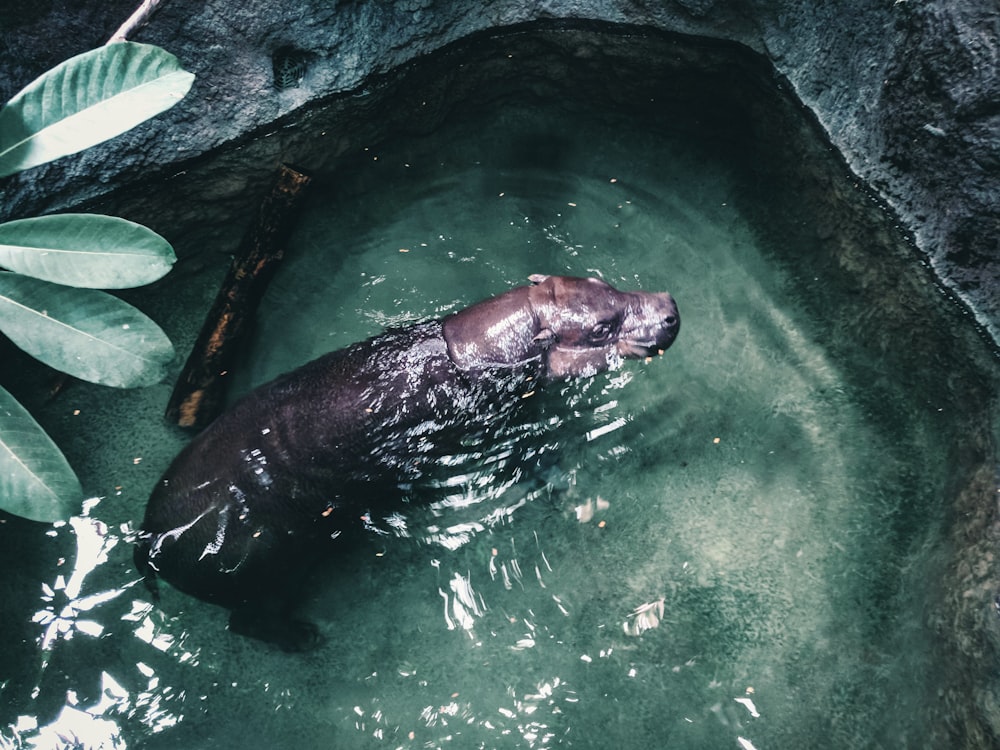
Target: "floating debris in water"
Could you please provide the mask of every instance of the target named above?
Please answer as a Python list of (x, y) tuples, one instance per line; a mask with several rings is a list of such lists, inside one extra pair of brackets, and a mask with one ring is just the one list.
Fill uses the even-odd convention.
[(665, 607), (665, 599), (661, 598), (655, 601), (641, 605), (631, 613), (623, 624), (623, 630), (626, 635), (637, 636), (650, 629), (657, 627), (664, 615)]
[[(580, 523), (587, 523), (592, 520), (597, 512), (604, 511), (610, 507), (610, 502), (599, 496), (595, 499), (589, 499), (584, 503), (573, 508)], [(603, 527), (603, 520), (600, 525)]]

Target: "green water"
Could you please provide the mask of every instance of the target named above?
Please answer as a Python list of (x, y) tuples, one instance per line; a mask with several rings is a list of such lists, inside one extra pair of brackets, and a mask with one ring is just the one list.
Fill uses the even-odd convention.
[[(77, 391), (105, 438), (100, 448), (72, 422), (70, 401), (51, 409), (78, 461), (90, 457), (84, 483), (103, 499), (90, 513), (105, 523), (104, 556), (86, 546), (88, 523), (32, 538), (53, 547), (26, 570), (18, 608), (19, 662), (3, 687), (0, 738), (42, 737), (40, 747), (60, 747), (49, 725), (66, 703), (62, 734), (75, 718), (79, 737), (119, 739), (105, 747), (638, 748), (939, 747), (949, 719), (936, 704), (943, 659), (926, 621), (947, 554), (948, 501), (960, 478), (952, 446), (978, 407), (962, 403), (971, 375), (940, 376), (937, 351), (885, 346), (881, 317), (863, 312), (887, 304), (853, 268), (821, 255), (809, 232), (761, 226), (771, 189), (710, 149), (616, 120), (582, 122), (554, 111), (509, 109), (500, 116), (357, 154), (348, 166), (318, 185), (268, 297), (235, 387), (245, 389), (325, 352), (397, 325), (442, 315), (523, 282), (530, 273), (598, 275), (622, 289), (668, 290), (677, 298), (683, 322), (680, 337), (664, 357), (540, 393), (533, 414), (545, 426), (544, 460), (514, 477), (464, 465), (442, 479), (431, 506), (405, 510), (406, 534), (375, 535), (324, 571), (306, 610), (329, 640), (315, 653), (291, 656), (225, 633), (226, 613), (167, 589), (160, 609), (135, 585), (122, 523), (140, 518), (145, 495), (183, 440), (157, 417), (169, 386), (133, 394)], [(966, 324), (916, 272), (906, 309), (934, 330)], [(72, 549), (77, 538), (96, 564), (89, 575)]]

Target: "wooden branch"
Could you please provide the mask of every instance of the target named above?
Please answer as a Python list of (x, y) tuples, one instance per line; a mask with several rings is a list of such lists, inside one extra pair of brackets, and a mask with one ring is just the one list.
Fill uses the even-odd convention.
[(258, 305), (283, 254), (283, 247), (291, 228), (295, 214), (311, 178), (293, 167), (282, 165), (272, 189), (262, 202), (258, 214), (244, 238), (175, 387), (166, 411), (166, 419), (186, 428), (202, 428), (212, 421), (223, 409), (228, 382), (226, 378), (249, 321), (253, 319)]
[(129, 36), (147, 23), (157, 8), (163, 0), (144, 0), (132, 14), (112, 36), (106, 44), (126, 41)]

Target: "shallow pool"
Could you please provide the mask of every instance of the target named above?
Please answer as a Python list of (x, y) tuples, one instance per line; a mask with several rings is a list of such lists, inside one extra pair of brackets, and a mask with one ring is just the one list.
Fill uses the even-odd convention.
[[(937, 611), (949, 555), (949, 505), (975, 469), (995, 457), (969, 447), (997, 385), (980, 365), (971, 326), (900, 251), (858, 245), (829, 250), (839, 219), (806, 219), (788, 191), (730, 153), (614, 116), (586, 119), (560, 108), (510, 106), (426, 136), (365, 148), (317, 186), (263, 307), (233, 395), (318, 355), (407, 322), (443, 315), (542, 273), (600, 276), (621, 289), (669, 290), (679, 302), (683, 331), (664, 357), (540, 392), (526, 408), (531, 460), (515, 449), (460, 461), (408, 495), (409, 503), (321, 573), (305, 609), (328, 640), (317, 652), (292, 656), (225, 632), (226, 613), (168, 589), (154, 608), (132, 569), (127, 522), (139, 520), (148, 490), (186, 437), (159, 421), (170, 385), (122, 395), (80, 385), (40, 408), (95, 496), (89, 518), (51, 531), (11, 520), (4, 524), (8, 653), (0, 664), (0, 746), (68, 747), (59, 737), (78, 736), (81, 747), (216, 748), (278, 747), (633, 748), (944, 747), (954, 731), (939, 687), (958, 684), (928, 613)], [(197, 310), (212, 294), (216, 276), (206, 273), (183, 302)], [(179, 316), (164, 298), (160, 317)]]

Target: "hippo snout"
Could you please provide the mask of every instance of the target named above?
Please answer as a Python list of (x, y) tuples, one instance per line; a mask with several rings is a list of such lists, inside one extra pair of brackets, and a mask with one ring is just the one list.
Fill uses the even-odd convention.
[(659, 311), (659, 326), (661, 333), (661, 344), (662, 348), (670, 347), (680, 330), (680, 318), (678, 308), (675, 300), (668, 292), (654, 294), (657, 299), (657, 307)]
[(661, 322), (661, 326), (664, 333), (663, 337), (664, 348), (670, 346), (676, 338), (680, 329), (680, 315), (675, 301), (668, 293), (666, 296), (669, 301), (669, 309), (664, 315)]
[(622, 331), (619, 341), (619, 352), (623, 357), (640, 358), (661, 354), (672, 345), (678, 334), (680, 327), (680, 317), (677, 305), (672, 295), (666, 292), (647, 293), (641, 292), (633, 292), (635, 304), (631, 306), (622, 327)]

